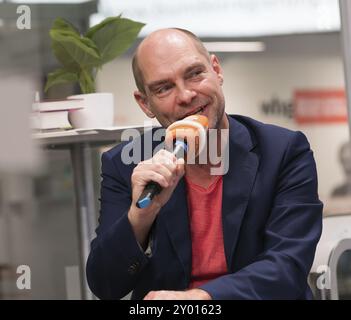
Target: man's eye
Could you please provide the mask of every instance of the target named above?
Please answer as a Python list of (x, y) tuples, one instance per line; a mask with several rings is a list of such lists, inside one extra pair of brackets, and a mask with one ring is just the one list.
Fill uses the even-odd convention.
[(165, 85), (161, 87), (157, 89), (156, 88), (156, 93), (159, 94), (161, 94), (166, 92), (171, 89), (172, 86), (170, 85)]
[(195, 77), (199, 76), (202, 72), (202, 70), (196, 70), (190, 73), (190, 78), (193, 77)]

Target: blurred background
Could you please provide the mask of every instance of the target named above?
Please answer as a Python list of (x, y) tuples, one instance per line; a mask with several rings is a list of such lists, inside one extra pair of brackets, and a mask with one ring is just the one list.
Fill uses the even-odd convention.
[[(49, 30), (55, 18), (62, 17), (72, 22), (83, 32), (106, 17), (119, 15), (146, 23), (134, 45), (120, 57), (105, 65), (97, 77), (97, 91), (114, 93), (114, 126), (142, 126), (146, 118), (134, 101), (133, 94), (135, 87), (131, 67), (131, 58), (137, 44), (149, 33), (159, 28), (178, 27), (191, 30), (205, 42), (209, 50), (219, 56), (224, 72), (224, 89), (227, 113), (245, 115), (262, 121), (304, 132), (309, 140), (316, 160), (319, 179), (319, 195), (324, 204), (324, 220), (327, 226), (323, 246), (317, 253), (322, 264), (329, 264), (334, 253), (336, 281), (333, 277), (323, 282), (322, 288), (317, 285), (320, 274), (325, 275), (315, 263), (310, 279), (316, 299), (351, 299), (351, 248), (348, 241), (351, 237), (351, 160), (349, 137), (349, 121), (345, 80), (347, 61), (343, 58), (348, 46), (342, 36), (339, 0), (215, 0), (139, 1), (135, 0), (65, 1), (0, 1), (0, 299), (72, 299), (89, 298), (81, 290), (79, 223), (83, 223), (77, 216), (71, 148), (67, 145), (56, 146), (48, 140), (33, 137), (28, 117), (37, 91), (42, 99), (60, 99), (79, 92), (79, 86), (70, 84), (53, 87), (45, 94), (43, 89), (49, 72), (59, 67), (50, 47)], [(96, 146), (88, 145), (94, 195), (95, 219), (98, 215), (101, 152), (113, 146), (108, 143)], [(20, 289), (15, 285), (19, 275), (17, 268), (21, 265), (29, 265), (31, 272), (31, 289)], [(30, 24), (21, 29), (17, 19), (26, 11), (17, 9), (22, 5), (30, 9)], [(337, 296), (328, 282), (334, 280)], [(344, 246), (336, 253), (336, 249), (342, 239)]]

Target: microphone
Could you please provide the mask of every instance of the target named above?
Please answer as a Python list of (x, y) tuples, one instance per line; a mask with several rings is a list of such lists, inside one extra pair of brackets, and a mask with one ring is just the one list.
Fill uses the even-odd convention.
[[(184, 158), (188, 160), (197, 156), (204, 149), (206, 142), (206, 132), (208, 128), (208, 120), (206, 116), (200, 115), (192, 115), (175, 122), (168, 127), (166, 131), (165, 143), (167, 147), (174, 146), (172, 153), (177, 159)], [(137, 208), (145, 208), (149, 206), (153, 198), (162, 191), (162, 187), (156, 182), (150, 181), (145, 187), (136, 204)]]

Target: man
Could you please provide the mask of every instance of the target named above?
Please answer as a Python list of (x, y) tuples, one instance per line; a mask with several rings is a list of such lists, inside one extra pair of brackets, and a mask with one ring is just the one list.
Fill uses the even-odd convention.
[[(222, 89), (223, 73), (217, 57), (209, 54), (198, 39), (188, 31), (177, 29), (162, 29), (145, 38), (139, 46), (133, 60), (133, 70), (138, 90), (134, 94), (136, 101), (148, 117), (156, 117), (164, 128), (176, 121), (195, 113), (207, 115), (210, 129), (229, 130), (227, 142), (229, 157), (228, 171), (223, 175), (212, 175), (213, 162), (185, 164), (183, 160), (177, 160), (169, 151), (161, 150), (150, 159), (145, 159), (138, 164), (125, 165), (121, 155), (126, 142), (103, 154), (102, 162), (101, 213), (97, 235), (93, 241), (87, 265), (87, 277), (91, 290), (101, 299), (119, 299), (133, 290), (133, 299), (307, 299), (312, 297), (306, 280), (314, 258), (315, 248), (321, 233), (322, 203), (318, 200), (315, 162), (307, 140), (302, 133), (264, 124), (243, 116), (228, 116), (224, 111), (225, 101)], [(155, 181), (164, 188), (148, 208), (138, 209), (135, 204), (148, 181)], [(218, 133), (218, 146), (223, 137)]]

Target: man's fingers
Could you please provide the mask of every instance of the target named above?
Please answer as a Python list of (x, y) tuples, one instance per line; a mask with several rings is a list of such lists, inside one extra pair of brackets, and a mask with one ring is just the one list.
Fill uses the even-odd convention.
[(179, 159), (178, 158), (176, 163), (177, 167), (177, 175), (179, 178), (183, 176), (185, 172), (185, 160), (182, 158)]
[(167, 188), (170, 183), (171, 185), (174, 174), (168, 169), (168, 168), (163, 165), (159, 163), (153, 165), (147, 166), (149, 165), (139, 167), (134, 170), (132, 178), (133, 181), (136, 182), (138, 181), (145, 185), (151, 180), (159, 183), (162, 187)]

